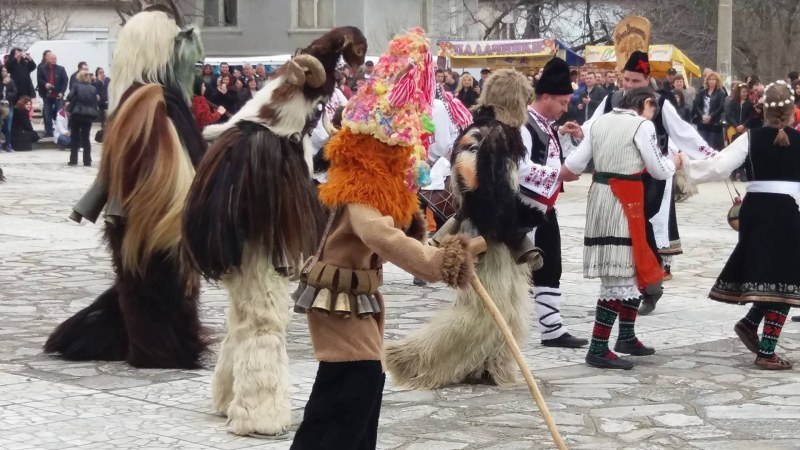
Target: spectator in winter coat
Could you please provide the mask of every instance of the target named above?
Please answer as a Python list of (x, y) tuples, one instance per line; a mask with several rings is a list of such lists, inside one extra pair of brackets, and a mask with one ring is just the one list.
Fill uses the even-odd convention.
[(71, 151), (68, 165), (76, 167), (78, 158), (78, 149), (83, 147), (83, 166), (92, 166), (90, 132), (92, 123), (99, 114), (98, 104), (99, 98), (96, 88), (91, 83), (91, 74), (87, 71), (80, 71), (76, 78), (76, 82), (71, 89), (67, 99), (70, 104), (68, 109), (70, 115), (69, 122), (71, 134)]
[(105, 75), (105, 72), (103, 68), (98, 67), (95, 72), (95, 79), (92, 84), (95, 86), (99, 99), (98, 108), (99, 106), (99, 120), (100, 118), (101, 129), (105, 128), (109, 103), (108, 91), (111, 79)]
[(20, 48), (13, 48), (5, 66), (17, 89), (17, 95), (22, 96), (35, 97), (35, 93), (32, 82), (30, 78), (30, 73), (36, 69), (36, 65), (28, 53), (24, 53)]
[(30, 96), (21, 96), (17, 101), (16, 106), (12, 114), (12, 122), (11, 126), (12, 140), (11, 138), (13, 148), (18, 151), (31, 151), (33, 142), (38, 142), (39, 136), (33, 129), (30, 118), (30, 113), (32, 109), (32, 102)]
[(193, 90), (192, 111), (197, 125), (201, 132), (207, 126), (219, 122), (222, 116), (226, 115), (226, 109), (222, 106), (216, 107), (216, 111), (212, 111), (212, 108), (205, 96), (206, 84), (202, 78), (197, 78), (194, 83)]
[(693, 108), (692, 117), (693, 123), (697, 124), (698, 133), (713, 149), (720, 150), (724, 147), (723, 142), (722, 120), (725, 106), (726, 95), (721, 88), (721, 83), (719, 75), (711, 71), (705, 78), (704, 86), (704, 90), (696, 96)]
[(73, 87), (77, 82), (77, 77), (79, 73), (84, 72), (88, 72), (89, 68), (88, 64), (84, 61), (80, 61), (78, 65), (78, 70), (76, 71), (70, 76), (68, 89), (71, 91)]
[(55, 119), (57, 111), (63, 107), (63, 100), (66, 95), (68, 84), (67, 74), (64, 68), (57, 64), (57, 55), (53, 52), (46, 52), (45, 61), (37, 67), (37, 85), (40, 97), (43, 99), (43, 115), (46, 137), (53, 136), (53, 122)]

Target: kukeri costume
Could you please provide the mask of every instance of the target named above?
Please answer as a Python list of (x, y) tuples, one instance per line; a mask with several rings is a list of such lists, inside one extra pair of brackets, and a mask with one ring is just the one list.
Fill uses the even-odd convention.
[[(531, 232), (531, 240), (544, 253), (543, 266), (531, 275), (533, 280), (533, 293), (538, 319), (538, 327), (543, 345), (559, 347), (580, 347), (586, 345), (587, 341), (570, 335), (560, 314), (561, 295), (560, 282), (562, 271), (561, 238), (555, 205), (559, 194), (563, 189), (559, 174), (564, 157), (562, 142), (571, 146), (570, 137), (560, 137), (553, 121), (542, 116), (533, 107), (529, 107), (526, 124), (521, 131), (526, 153), (519, 163), (518, 172), (520, 190), (530, 204), (544, 211), (547, 221)], [(555, 57), (545, 67), (536, 88), (536, 94), (567, 95), (572, 93), (568, 64), (560, 59)]]
[[(727, 148), (711, 159), (700, 161), (684, 161), (689, 182), (699, 183), (724, 179), (744, 163), (748, 181), (747, 190), (739, 214), (739, 240), (709, 294), (710, 299), (735, 304), (753, 303), (750, 312), (736, 325), (735, 330), (750, 350), (757, 354), (756, 365), (773, 365), (766, 368), (790, 368), (791, 364), (775, 356), (775, 348), (782, 328), (791, 306), (800, 306), (800, 237), (797, 232), (800, 228), (800, 133), (788, 127), (783, 130), (789, 137), (789, 147), (776, 145), (777, 128), (766, 127), (751, 130), (739, 137)], [(758, 340), (757, 327), (763, 319), (764, 325), (762, 339)]]
[(226, 417), (235, 434), (284, 434), (291, 423), (289, 366), (285, 340), (290, 316), (289, 275), (302, 265), (302, 258), (313, 254), (323, 220), (310, 172), (311, 147), (309, 135), (334, 89), (336, 65), (342, 55), (350, 65), (361, 65), (367, 47), (366, 40), (356, 27), (344, 27), (331, 30), (273, 73), (263, 88), (225, 124), (206, 127), (204, 135), (215, 140), (200, 166), (189, 196), (184, 216), (185, 247), (188, 256), (208, 279), (221, 281), (229, 293), (228, 330), (222, 345), (212, 381), (213, 408)]
[(663, 155), (657, 144), (656, 131), (652, 123), (630, 110), (615, 110), (597, 119), (586, 132), (582, 146), (565, 160), (565, 164), (572, 173), (581, 173), (592, 158), (595, 170), (587, 202), (584, 248), (584, 277), (589, 278), (601, 278), (601, 285), (592, 340), (586, 360), (592, 366), (615, 368), (632, 368), (632, 362), (618, 360), (617, 355), (608, 349), (608, 339), (618, 314), (620, 319), (619, 336), (614, 351), (636, 355), (653, 354), (653, 350), (646, 347), (635, 337), (634, 324), (642, 297), (640, 287), (657, 283), (664, 277), (655, 255), (646, 241), (643, 176), (646, 171), (652, 178), (661, 180), (669, 178), (675, 172), (674, 164)]
[[(666, 180), (658, 180), (647, 174), (643, 174), (645, 189), (645, 211), (647, 222), (648, 241), (663, 265), (669, 265), (672, 256), (682, 253), (675, 211), (675, 202), (672, 193), (672, 177)], [(674, 99), (663, 90), (658, 97), (658, 112), (652, 121), (656, 129), (659, 147), (664, 155), (668, 155), (671, 151), (680, 150), (693, 159), (702, 160), (717, 154), (702, 138), (693, 126), (681, 118), (674, 107)], [(646, 77), (650, 77), (650, 67), (647, 53), (635, 50), (626, 63), (624, 70), (641, 73)], [(617, 107), (625, 91), (619, 91), (605, 99), (604, 103), (595, 112), (591, 120), (584, 124), (584, 133), (593, 121)], [(641, 310), (641, 314), (647, 314), (653, 310), (660, 294), (653, 296), (647, 294)], [(654, 285), (650, 292), (660, 292)]]
[[(517, 164), (525, 152), (519, 131), (526, 119), (526, 103), (531, 94), (530, 83), (523, 75), (512, 70), (498, 70), (486, 81), (474, 115), (474, 122), (456, 141), (452, 157), (453, 188), (460, 201), (457, 215), (462, 232), (479, 235), (486, 239), (488, 249), (476, 266), (477, 275), (498, 306), (518, 342), (523, 342), (527, 333), (528, 293), (531, 268), (526, 259), (519, 263), (511, 251), (525, 246), (527, 233), (543, 221), (543, 213), (525, 203), (520, 195), (516, 177)], [(455, 302), (438, 313), (431, 321), (402, 340), (387, 345), (386, 358), (388, 370), (397, 384), (418, 389), (432, 389), (467, 381), (479, 381), (497, 384), (509, 384), (515, 381), (516, 365), (504, 339), (474, 291), (470, 289), (459, 289), (456, 294)]]
[(434, 69), (427, 39), (419, 28), (389, 42), (389, 50), (379, 60), (370, 79), (350, 100), (343, 114), (342, 129), (328, 141), (324, 151), (330, 163), (327, 182), (320, 186), (320, 201), (332, 211), (317, 252), (304, 271), (304, 281), (297, 293), (295, 311), (306, 312), (315, 355), (321, 364), (292, 449), (340, 449), (375, 448), (384, 381), (383, 360), (383, 340), (385, 305), (379, 290), (382, 283), (382, 265), (388, 260), (417, 277), (431, 282), (443, 280), (450, 286), (465, 286), (472, 274), (472, 256), (467, 252), (467, 238), (451, 236), (439, 249), (421, 244), (425, 229), (415, 193), (417, 180), (428, 174), (418, 163), (425, 163), (422, 141), (425, 134), (424, 115), (429, 114), (433, 95)]
[(175, 20), (161, 10), (147, 10), (132, 17), (120, 31), (113, 59), (116, 74), (111, 84), (111, 114), (105, 133), (104, 151), (100, 171), (93, 187), (75, 207), (72, 218), (78, 222), (84, 217), (94, 222), (106, 205), (104, 236), (111, 252), (116, 277), (115, 284), (88, 306), (60, 325), (48, 338), (44, 349), (70, 360), (124, 360), (136, 367), (197, 369), (201, 354), (207, 345), (198, 316), (199, 273), (180, 257), (181, 213), (197, 166), (206, 149), (189, 107), (195, 63), (203, 58), (202, 46), (197, 31), (180, 29)]

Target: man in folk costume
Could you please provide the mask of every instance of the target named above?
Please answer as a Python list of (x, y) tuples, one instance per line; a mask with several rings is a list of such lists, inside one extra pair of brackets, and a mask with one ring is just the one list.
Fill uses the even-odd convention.
[[(670, 266), (671, 257), (681, 253), (674, 201), (672, 194), (672, 177), (666, 180), (657, 180), (645, 173), (644, 177), (645, 193), (645, 212), (647, 219), (648, 240), (663, 266)], [(708, 145), (691, 124), (687, 123), (679, 116), (667, 91), (662, 91), (658, 96), (658, 112), (652, 121), (655, 125), (659, 146), (665, 156), (678, 149), (692, 159), (702, 160), (714, 156), (717, 152)], [(650, 80), (650, 67), (647, 53), (640, 51), (634, 51), (624, 66), (623, 75), (623, 89), (607, 97), (591, 119), (583, 127), (584, 134), (594, 121), (618, 107), (626, 90), (649, 86)], [(646, 292), (639, 312), (643, 315), (651, 313), (655, 308), (657, 302), (663, 293), (660, 283), (649, 286), (639, 286)]]
[(290, 318), (289, 274), (301, 265), (303, 256), (313, 255), (323, 220), (309, 171), (310, 141), (309, 133), (319, 119), (320, 109), (334, 92), (336, 63), (342, 55), (346, 62), (356, 67), (363, 63), (368, 44), (359, 29), (341, 26), (326, 33), (273, 73), (263, 88), (235, 115), (225, 124), (207, 127), (204, 133), (207, 138), (216, 138), (200, 166), (188, 197), (184, 218), (184, 247), (189, 257), (208, 279), (221, 281), (229, 293), (228, 332), (223, 342), (212, 381), (212, 396), (215, 410), (227, 418), (233, 432), (242, 435), (284, 435), (291, 424), (289, 365), (286, 347), (286, 331)]
[(149, 8), (129, 19), (120, 32), (113, 58), (115, 76), (110, 85), (110, 118), (106, 129), (102, 164), (95, 184), (74, 208), (73, 219), (79, 221), (84, 217), (94, 222), (106, 205), (104, 236), (111, 252), (116, 276), (114, 284), (91, 304), (57, 327), (47, 340), (44, 350), (70, 360), (124, 360), (135, 367), (193, 369), (199, 367), (199, 359), (207, 344), (198, 315), (199, 273), (180, 257), (181, 215), (194, 173), (205, 151), (205, 145), (189, 108), (196, 61), (203, 59), (203, 49), (198, 33), (192, 29), (181, 30), (179, 16), (173, 3), (171, 11), (159, 6)]
[(643, 176), (645, 172), (654, 178), (662, 180), (669, 178), (680, 163), (678, 154), (670, 162), (657, 145), (655, 126), (648, 120), (654, 117), (656, 109), (656, 94), (649, 88), (628, 89), (618, 108), (596, 120), (586, 132), (582, 145), (565, 160), (565, 168), (573, 173), (581, 173), (590, 160), (594, 161), (595, 172), (588, 196), (584, 245), (584, 277), (589, 278), (601, 278), (601, 285), (592, 340), (586, 359), (587, 364), (595, 367), (617, 369), (629, 369), (633, 367), (633, 361), (620, 358), (608, 348), (608, 340), (615, 321), (619, 315), (619, 336), (614, 348), (616, 352), (640, 356), (653, 354), (655, 350), (642, 344), (635, 335), (634, 326), (642, 296), (638, 287), (660, 282), (663, 274), (655, 255), (647, 242), (645, 226)]
[(566, 111), (572, 91), (569, 65), (559, 58), (553, 58), (545, 67), (535, 89), (536, 97), (527, 110), (527, 122), (520, 132), (526, 148), (526, 154), (519, 163), (518, 174), (520, 189), (529, 203), (545, 212), (547, 220), (530, 234), (533, 242), (544, 254), (542, 267), (532, 275), (534, 300), (538, 317), (538, 326), (542, 345), (552, 347), (578, 348), (588, 344), (587, 340), (573, 336), (569, 333), (560, 314), (561, 295), (560, 280), (562, 272), (561, 239), (555, 204), (564, 182), (577, 180), (578, 176), (562, 168), (563, 157), (562, 138), (565, 145), (571, 145), (571, 137), (582, 137), (581, 128), (573, 121), (557, 129), (554, 124)]
[[(461, 202), (457, 215), (461, 232), (480, 235), (486, 240), (488, 249), (476, 266), (477, 275), (495, 302), (518, 342), (523, 343), (526, 336), (531, 266), (528, 258), (517, 251), (529, 244), (527, 234), (544, 220), (543, 213), (525, 202), (520, 193), (516, 178), (517, 164), (526, 152), (519, 132), (527, 117), (526, 106), (532, 90), (525, 75), (510, 69), (495, 71), (485, 83), (474, 114), (474, 123), (456, 140), (452, 157), (452, 187)], [(396, 384), (417, 389), (433, 389), (464, 382), (482, 382), (501, 385), (515, 383), (517, 367), (505, 340), (473, 289), (459, 289), (453, 304), (442, 310), (424, 326), (403, 339), (387, 346), (386, 355), (387, 368)]]
[(293, 449), (371, 449), (376, 447), (378, 422), (385, 376), (382, 362), (385, 305), (379, 290), (382, 283), (382, 265), (389, 261), (416, 276), (430, 282), (443, 281), (450, 286), (466, 287), (473, 273), (470, 241), (465, 236), (450, 236), (439, 248), (423, 245), (425, 227), (416, 196), (418, 179), (428, 173), (416, 163), (425, 163), (424, 151), (420, 152), (433, 96), (434, 68), (428, 41), (421, 29), (415, 29), (390, 41), (388, 51), (379, 59), (370, 78), (349, 101), (343, 116), (342, 129), (329, 140), (324, 151), (329, 162), (328, 181), (319, 187), (320, 200), (331, 212), (315, 255), (306, 265), (294, 310), (306, 313), (314, 352), (320, 364), (303, 418), (292, 445)]

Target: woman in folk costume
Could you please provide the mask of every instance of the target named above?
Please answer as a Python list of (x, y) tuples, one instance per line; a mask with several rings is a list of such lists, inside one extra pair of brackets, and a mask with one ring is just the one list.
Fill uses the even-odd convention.
[(120, 31), (113, 59), (115, 77), (110, 86), (110, 118), (105, 133), (104, 152), (98, 177), (91, 189), (75, 207), (72, 218), (78, 222), (84, 217), (94, 222), (106, 204), (104, 235), (110, 249), (116, 276), (115, 283), (91, 304), (60, 325), (48, 338), (44, 350), (70, 360), (125, 360), (132, 366), (150, 368), (198, 368), (199, 359), (207, 344), (198, 316), (199, 274), (178, 255), (181, 238), (181, 213), (197, 165), (204, 153), (205, 146), (189, 107), (195, 63), (203, 58), (203, 48), (197, 32), (191, 29), (181, 31), (177, 10), (171, 9), (172, 17), (161, 7), (153, 7), (132, 17)]
[(593, 334), (586, 360), (590, 366), (615, 369), (632, 369), (634, 362), (620, 358), (607, 347), (614, 323), (619, 315), (619, 335), (613, 351), (638, 356), (654, 354), (655, 350), (642, 344), (635, 335), (634, 326), (642, 296), (639, 287), (659, 282), (663, 275), (655, 254), (647, 243), (645, 223), (643, 173), (647, 173), (655, 179), (663, 180), (672, 176), (681, 159), (676, 155), (671, 160), (664, 156), (658, 146), (655, 128), (650, 120), (656, 115), (657, 99), (650, 87), (627, 90), (619, 106), (595, 121), (584, 136), (585, 144), (566, 158), (565, 165), (570, 172), (578, 174), (582, 172), (590, 160), (594, 161), (595, 172), (588, 196), (584, 245), (584, 277), (589, 278), (601, 278), (601, 285)]
[[(527, 117), (526, 104), (532, 93), (532, 87), (525, 76), (513, 70), (498, 70), (486, 81), (474, 115), (474, 123), (457, 139), (453, 152), (453, 188), (460, 201), (461, 232), (483, 236), (487, 242), (488, 249), (476, 266), (477, 275), (498, 306), (518, 342), (522, 343), (526, 336), (531, 267), (524, 258), (520, 264), (511, 252), (528, 242), (526, 234), (545, 220), (542, 212), (524, 203), (516, 179), (517, 163), (526, 151), (519, 131)], [(396, 383), (410, 388), (433, 389), (467, 381), (480, 381), (497, 384), (515, 383), (516, 364), (501, 334), (473, 289), (459, 289), (453, 305), (443, 310), (426, 325), (398, 342), (388, 344), (386, 353), (387, 369)]]
[[(703, 161), (684, 161), (688, 179), (692, 184), (726, 179), (732, 172), (743, 164), (747, 174), (747, 192), (739, 212), (739, 238), (737, 244), (709, 294), (710, 298), (721, 302), (737, 304), (752, 303), (751, 310), (735, 325), (734, 330), (749, 350), (756, 354), (755, 365), (763, 369), (774, 370), (792, 369), (792, 363), (776, 355), (775, 350), (780, 333), (791, 306), (800, 306), (800, 235), (800, 133), (789, 127), (793, 118), (795, 96), (786, 82), (778, 81), (766, 87), (764, 100), (764, 128), (751, 129), (714, 157)], [(760, 340), (757, 333), (758, 325), (764, 321), (763, 333)]]
[(205, 137), (216, 138), (199, 168), (188, 197), (184, 218), (184, 247), (189, 257), (207, 278), (221, 281), (229, 293), (228, 332), (224, 339), (212, 381), (212, 394), (215, 410), (226, 416), (233, 432), (240, 435), (251, 434), (276, 435), (285, 434), (291, 423), (289, 364), (285, 345), (286, 331), (290, 318), (289, 274), (301, 265), (303, 256), (313, 254), (323, 220), (310, 175), (310, 130), (319, 118), (320, 109), (334, 92), (334, 72), (340, 56), (355, 67), (363, 63), (367, 43), (361, 32), (355, 27), (341, 27), (328, 32), (272, 74), (263, 89), (225, 124), (206, 127)]
[[(648, 220), (646, 224), (649, 244), (665, 269), (671, 270), (672, 258), (682, 252), (675, 210), (675, 202), (672, 193), (672, 180), (658, 180), (645, 173), (644, 177), (645, 193), (645, 213)], [(692, 125), (684, 121), (676, 111), (671, 95), (668, 91), (662, 91), (663, 95), (658, 95), (658, 112), (652, 120), (655, 127), (659, 146), (664, 155), (674, 154), (677, 148), (692, 159), (701, 160), (714, 156), (717, 152), (707, 144)], [(648, 86), (651, 80), (651, 71), (648, 54), (641, 51), (633, 51), (623, 69), (623, 90), (607, 96), (601, 107), (597, 108), (592, 119), (583, 124), (584, 134), (594, 121), (603, 115), (611, 112), (619, 103), (627, 90)], [(644, 287), (644, 296), (639, 313), (645, 316), (655, 310), (657, 302), (664, 293), (660, 282), (651, 286)]]
[(444, 281), (451, 286), (465, 287), (472, 274), (472, 257), (468, 240), (462, 236), (452, 236), (438, 248), (421, 244), (425, 229), (415, 194), (418, 176), (423, 174), (412, 157), (420, 149), (425, 131), (424, 115), (429, 114), (433, 91), (434, 76), (428, 41), (421, 29), (415, 29), (389, 42), (389, 51), (378, 60), (372, 76), (349, 101), (344, 113), (342, 129), (328, 141), (324, 151), (330, 162), (328, 181), (320, 186), (320, 200), (332, 210), (317, 252), (306, 267), (295, 309), (306, 313), (315, 354), (320, 363), (315, 382), (293, 445), (292, 449), (366, 449), (376, 447), (378, 421), (385, 378), (383, 366), (383, 335), (385, 306), (379, 290), (382, 280), (382, 264), (388, 261), (427, 281)]

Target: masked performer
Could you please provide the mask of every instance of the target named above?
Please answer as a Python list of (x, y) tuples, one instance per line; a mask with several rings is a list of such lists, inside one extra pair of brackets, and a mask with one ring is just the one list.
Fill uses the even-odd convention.
[(179, 24), (164, 11), (156, 8), (134, 15), (120, 31), (113, 59), (115, 75), (111, 85), (111, 116), (106, 129), (103, 156), (98, 178), (92, 188), (76, 206), (72, 218), (79, 221), (84, 217), (94, 221), (107, 203), (104, 235), (111, 251), (116, 277), (114, 285), (87, 307), (60, 325), (46, 341), (45, 351), (59, 354), (67, 360), (124, 360), (136, 367), (159, 368), (198, 368), (200, 355), (206, 346), (197, 310), (199, 274), (179, 258), (182, 209), (197, 166), (205, 150), (205, 145), (196, 127), (189, 105), (196, 61), (203, 59), (203, 49), (198, 33), (191, 29), (181, 31)]
[[(797, 257), (800, 252), (800, 238), (796, 232), (800, 227), (800, 134), (789, 126), (793, 119), (795, 99), (793, 91), (785, 81), (778, 81), (766, 87), (764, 95), (764, 127), (750, 130), (713, 158), (703, 161), (684, 161), (690, 183), (698, 183), (726, 179), (732, 172), (743, 164), (747, 174), (747, 192), (740, 209), (738, 242), (709, 294), (710, 299), (733, 304), (752, 303), (751, 310), (735, 325), (734, 330), (749, 350), (756, 354), (755, 365), (763, 369), (776, 370), (792, 369), (792, 363), (778, 356), (775, 351), (782, 328), (791, 306), (800, 306), (800, 264)], [(756, 330), (763, 320), (763, 333), (760, 340)]]
[[(498, 70), (486, 81), (477, 105), (473, 124), (457, 139), (453, 152), (453, 188), (460, 200), (460, 209), (457, 215), (461, 220), (460, 231), (481, 235), (487, 242), (488, 250), (476, 266), (477, 274), (503, 314), (518, 342), (523, 343), (527, 331), (528, 293), (531, 268), (525, 259), (520, 265), (510, 251), (523, 246), (529, 232), (544, 221), (541, 211), (526, 204), (520, 195), (516, 177), (517, 163), (526, 153), (519, 130), (527, 118), (526, 104), (532, 93), (531, 85), (525, 76), (513, 70)], [(396, 383), (412, 388), (431, 389), (467, 381), (480, 381), (498, 384), (509, 384), (515, 382), (516, 364), (503, 338), (473, 289), (458, 290), (454, 305), (442, 311), (421, 329), (398, 342), (388, 345), (386, 355), (388, 369)]]
[(229, 293), (228, 333), (224, 339), (212, 381), (214, 409), (227, 417), (234, 434), (284, 435), (291, 423), (289, 364), (286, 349), (286, 331), (290, 318), (289, 276), (293, 268), (299, 268), (302, 257), (313, 254), (321, 226), (321, 214), (310, 172), (310, 131), (316, 125), (321, 109), (333, 94), (335, 67), (341, 56), (355, 67), (363, 64), (367, 41), (356, 27), (344, 27), (331, 30), (273, 73), (263, 89), (225, 124), (207, 127), (206, 138), (217, 138), (199, 168), (188, 199), (184, 218), (185, 250), (207, 278), (221, 281)]
[(332, 137), (324, 149), (330, 164), (327, 182), (320, 186), (320, 200), (332, 211), (316, 255), (307, 266), (304, 289), (300, 292), (295, 309), (307, 312), (310, 333), (319, 368), (303, 418), (292, 445), (292, 449), (375, 449), (384, 378), (382, 365), (383, 351), (384, 304), (380, 292), (382, 264), (388, 260), (414, 275), (431, 282), (443, 280), (450, 286), (465, 286), (472, 273), (472, 259), (466, 237), (452, 236), (437, 249), (420, 243), (425, 230), (415, 194), (418, 177), (426, 174), (412, 168), (411, 157), (421, 147), (424, 131), (424, 115), (429, 114), (433, 95), (434, 69), (427, 39), (419, 28), (390, 41), (388, 52), (381, 56), (370, 79), (350, 100), (343, 116), (342, 129)]
[[(648, 174), (644, 174), (646, 223), (649, 243), (652, 249), (657, 253), (662, 266), (669, 266), (671, 257), (681, 253), (677, 222), (675, 212), (674, 198), (671, 194), (672, 178), (665, 180), (658, 180)], [(691, 124), (684, 121), (676, 111), (673, 101), (665, 90), (658, 97), (658, 112), (652, 121), (655, 126), (659, 145), (664, 155), (670, 154), (670, 148), (677, 149), (693, 159), (702, 160), (717, 154), (702, 138)], [(624, 66), (623, 75), (623, 90), (607, 97), (589, 121), (583, 125), (584, 135), (594, 120), (618, 107), (625, 91), (636, 88), (650, 86), (650, 66), (647, 53), (640, 51), (634, 51)], [(645, 315), (650, 313), (655, 309), (656, 303), (663, 293), (660, 283), (645, 287), (641, 286), (644, 295), (639, 314)]]
[(601, 285), (592, 340), (585, 362), (594, 367), (618, 369), (630, 369), (635, 364), (627, 359), (621, 359), (608, 348), (608, 340), (615, 321), (619, 315), (619, 334), (614, 351), (639, 356), (653, 354), (655, 350), (642, 344), (635, 335), (634, 326), (642, 296), (638, 287), (660, 282), (663, 275), (655, 254), (647, 243), (644, 213), (644, 190), (642, 176), (645, 171), (656, 179), (662, 180), (671, 177), (675, 170), (675, 162), (680, 163), (680, 158), (674, 154), (674, 162), (663, 155), (657, 144), (655, 128), (650, 120), (655, 116), (657, 100), (654, 92), (649, 88), (639, 88), (626, 91), (620, 107), (596, 120), (584, 137), (586, 144), (566, 158), (565, 167), (573, 173), (581, 173), (592, 159), (595, 169), (587, 203), (584, 248), (584, 277), (589, 278), (601, 278)]

